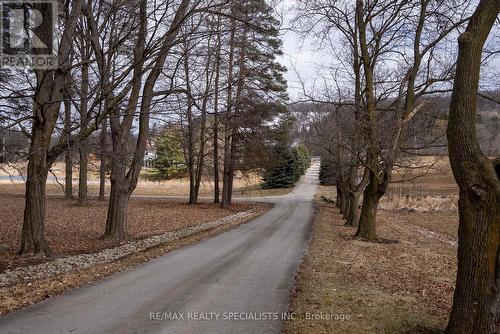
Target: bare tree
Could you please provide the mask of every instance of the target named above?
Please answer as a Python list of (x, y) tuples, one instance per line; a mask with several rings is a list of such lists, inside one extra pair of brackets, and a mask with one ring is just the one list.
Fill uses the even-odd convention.
[[(82, 0), (74, 0), (67, 17), (58, 49), (58, 71), (37, 69), (34, 71), (36, 76), (36, 89), (33, 104), (33, 117), (27, 174), (24, 217), (23, 223), (20, 254), (45, 256), (51, 253), (45, 237), (45, 196), (47, 176), (49, 170), (59, 153), (57, 148), (49, 148), (51, 138), (59, 113), (60, 105), (63, 98), (63, 87), (67, 75), (69, 54), (74, 36), (76, 24), (81, 12)], [(37, 36), (46, 36), (52, 32), (45, 24), (37, 27), (35, 32)], [(50, 6), (42, 4), (41, 8), (42, 14), (51, 10)]]
[(221, 21), (219, 16), (216, 25), (217, 43), (216, 47), (215, 62), (214, 94), (214, 101), (213, 106), (214, 110), (213, 125), (213, 169), (214, 191), (214, 203), (219, 203), (220, 199), (219, 170), (219, 129), (220, 125), (219, 116), (219, 96), (220, 88), (219, 88), (221, 72), (221, 51), (222, 47), (221, 34)]
[[(365, 128), (367, 147), (366, 169), (368, 168), (369, 180), (364, 192), (362, 209), (356, 236), (369, 240), (376, 240), (376, 215), (379, 200), (386, 192), (391, 181), (393, 167), (400, 155), (402, 143), (406, 140), (406, 130), (413, 117), (424, 107), (425, 101), (417, 102), (417, 98), (433, 93), (432, 88), (439, 83), (449, 82), (452, 78), (453, 63), (446, 64), (439, 72), (434, 64), (435, 50), (448, 36), (467, 21), (467, 10), (469, 2), (465, 1), (458, 5), (453, 3), (449, 6), (442, 4), (431, 5), (430, 1), (423, 0), (418, 3), (406, 1), (388, 1), (377, 4), (366, 4), (362, 1), (356, 1), (356, 12), (361, 60), (364, 74)], [(404, 60), (408, 65), (402, 78), (396, 78), (397, 86), (391, 85), (391, 79), (378, 79), (377, 68), (393, 51), (398, 57), (407, 54), (393, 43), (405, 44), (405, 39), (411, 39), (412, 45), (410, 60)], [(398, 97), (385, 108), (390, 111), (394, 109), (395, 113), (384, 121), (390, 126), (384, 130), (384, 123), (380, 123), (378, 110), (381, 97), (375, 94), (383, 86), (389, 86), (382, 96), (397, 92)], [(425, 58), (427, 65), (424, 72), (420, 72), (422, 63)], [(415, 27), (409, 31), (404, 29), (409, 25)], [(443, 17), (448, 19), (443, 23), (438, 19)], [(382, 15), (379, 21), (376, 14)], [(434, 28), (435, 20), (439, 25)], [(417, 22), (412, 21), (415, 16)]]
[[(186, 19), (192, 12), (189, 0), (182, 0), (176, 8), (167, 30), (151, 43), (151, 39), (148, 40), (148, 5), (146, 0), (140, 2), (139, 10), (136, 15), (132, 15), (132, 25), (138, 27), (134, 45), (134, 55), (133, 60), (120, 77), (125, 78), (131, 72), (131, 78), (122, 91), (117, 94), (110, 94), (105, 106), (110, 116), (111, 135), (113, 144), (110, 198), (105, 232), (104, 237), (120, 241), (126, 238), (128, 201), (137, 184), (143, 162), (149, 131), (150, 112), (155, 94), (154, 88), (157, 80), (163, 70), (165, 62), (175, 42), (181, 26)], [(99, 32), (91, 10), (87, 8), (86, 15), (92, 30), (92, 43), (96, 53), (102, 78), (106, 78), (109, 73), (108, 66), (105, 62), (103, 49), (99, 41)], [(130, 151), (130, 145), (131, 133), (136, 113), (138, 114), (138, 132), (134, 150)], [(115, 85), (108, 81), (105, 85), (107, 90), (112, 90)], [(154, 55), (149, 57), (150, 48), (153, 44), (156, 45)], [(126, 98), (127, 100), (121, 113), (119, 102)], [(148, 72), (143, 84), (143, 76), (146, 69)], [(163, 10), (171, 11), (170, 7)]]
[(100, 161), (99, 172), (99, 190), (98, 201), (105, 201), (106, 173), (106, 168), (107, 146), (107, 125), (108, 121), (105, 117), (101, 124), (101, 131), (99, 139), (99, 157)]
[(459, 51), (450, 109), (447, 134), (451, 167), (456, 181), (460, 189), (459, 202), (459, 224), (458, 269), (453, 305), (447, 329), (447, 334), (491, 334), (500, 333), (500, 161), (489, 159), (483, 155), (476, 138), (476, 120), (477, 98), (483, 47), (492, 27), (500, 12), (500, 0), (481, 0), (465, 31), (459, 38)]
[[(73, 198), (73, 154), (72, 150), (67, 150), (65, 153), (65, 198)], [(72, 130), (71, 117), (71, 106), (70, 93), (68, 88), (65, 92), (64, 101), (64, 136), (70, 138)], [(70, 86), (70, 81), (65, 85), (68, 87)]]
[(223, 186), (221, 203), (221, 207), (225, 208), (231, 203), (230, 189), (233, 175), (234, 177), (234, 171), (231, 170), (231, 148), (233, 144), (232, 141), (234, 140), (233, 131), (234, 126), (233, 125), (232, 113), (233, 107), (233, 78), (236, 36), (236, 19), (234, 18), (235, 12), (233, 7), (232, 10), (232, 15), (230, 27), (229, 52), (227, 83), (227, 99), (224, 120), (224, 145), (223, 168)]
[[(91, 47), (89, 35), (89, 31), (84, 25), (84, 21), (82, 16), (81, 23), (77, 40), (82, 64), (80, 68), (80, 85), (79, 90), (80, 101), (79, 105), (80, 123), (81, 128), (88, 128), (89, 88), (90, 83), (89, 72), (89, 65), (91, 54)], [(78, 206), (88, 206), (88, 148), (87, 137), (78, 144), (79, 152), (79, 175), (78, 198)]]

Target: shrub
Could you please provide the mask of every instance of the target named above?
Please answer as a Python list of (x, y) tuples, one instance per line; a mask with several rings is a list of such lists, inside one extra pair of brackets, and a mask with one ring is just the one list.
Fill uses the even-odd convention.
[(179, 130), (175, 128), (168, 128), (159, 135), (154, 141), (156, 152), (156, 157), (154, 160), (155, 167), (149, 178), (154, 179), (167, 179), (184, 177), (187, 173), (187, 166), (184, 158), (182, 146), (182, 136)]
[(309, 151), (302, 145), (290, 148), (283, 148), (276, 152), (275, 157), (265, 171), (263, 179), (264, 182), (263, 187), (265, 189), (278, 188), (286, 188), (294, 186), (307, 169), (310, 164), (311, 158)]

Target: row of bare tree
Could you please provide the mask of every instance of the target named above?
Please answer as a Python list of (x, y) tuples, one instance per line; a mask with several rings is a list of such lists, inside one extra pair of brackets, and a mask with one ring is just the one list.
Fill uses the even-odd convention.
[[(3, 106), (0, 119), (4, 128), (25, 133), (30, 141), (28, 160), (24, 216), (20, 255), (48, 256), (51, 252), (44, 233), (47, 176), (56, 160), (65, 155), (66, 169), (66, 196), (73, 196), (72, 182), (74, 150), (78, 152), (79, 176), (78, 205), (88, 205), (87, 183), (90, 138), (100, 136), (100, 199), (105, 199), (106, 155), (110, 156), (110, 185), (108, 213), (103, 237), (116, 241), (124, 240), (127, 235), (127, 211), (129, 200), (138, 183), (147, 147), (150, 142), (151, 124), (177, 122), (183, 129), (190, 182), (190, 204), (198, 201), (201, 179), (208, 155), (206, 142), (211, 140), (215, 186), (215, 201), (225, 207), (231, 203), (234, 173), (239, 168), (242, 145), (252, 130), (245, 125), (248, 120), (254, 120), (256, 126), (272, 120), (286, 99), (286, 84), (282, 75), (285, 69), (277, 63), (276, 57), (281, 54), (278, 33), (279, 22), (273, 17), (273, 9), (263, 0), (179, 0), (158, 2), (121, 0), (74, 0), (59, 3), (59, 28), (56, 69), (9, 69), (2, 73), (2, 94)], [(34, 29), (35, 35), (49, 38), (50, 29), (43, 25)], [(42, 5), (41, 12), (46, 15), (52, 8)], [(107, 137), (111, 138), (110, 153), (106, 148)], [(218, 168), (220, 158), (223, 162), (222, 172)], [(219, 188), (219, 177), (222, 181), (222, 197)]]
[[(316, 82), (312, 87), (302, 80), (304, 100), (312, 104), (318, 117), (311, 125), (309, 141), (321, 154), (337, 185), (337, 203), (348, 225), (357, 226), (356, 236), (362, 240), (377, 241), (376, 218), (379, 201), (386, 193), (402, 154), (432, 145), (444, 138), (443, 122), (429, 121), (426, 117), (434, 96), (453, 91), (447, 131), (451, 165), (460, 190), (459, 266), (453, 308), (446, 333), (498, 333), (500, 329), (500, 261), (499, 169), (498, 160), (489, 159), (483, 155), (476, 138), (476, 112), (480, 66), (485, 72), (498, 50), (498, 46), (489, 34), (499, 13), (500, 1), (452, 1), (410, 0), (356, 1), (299, 0), (296, 12), (298, 24), (295, 28), (306, 36), (316, 35), (317, 43), (332, 54), (332, 65), (323, 71), (319, 81), (324, 83), (320, 90)], [(483, 52), (484, 44), (491, 49)]]

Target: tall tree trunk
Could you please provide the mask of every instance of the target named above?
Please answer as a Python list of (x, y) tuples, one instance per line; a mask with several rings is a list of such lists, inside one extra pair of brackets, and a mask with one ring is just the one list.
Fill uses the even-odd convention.
[(340, 184), (340, 179), (341, 178), (337, 177), (336, 187), (336, 191), (337, 195), (336, 196), (336, 207), (340, 209), (341, 211), (342, 205), (343, 196), (342, 193), (342, 188)]
[(29, 157), (25, 195), (25, 200), (24, 217), (22, 230), (20, 254), (27, 256), (33, 255), (38, 256), (49, 256), (51, 253), (48, 244), (45, 239), (45, 205), (46, 181), (49, 169), (46, 160), (46, 150), (48, 146), (47, 137), (45, 136), (46, 132), (43, 124), (35, 120), (32, 132), (32, 140)]
[(78, 206), (88, 206), (88, 158), (87, 145), (85, 141), (80, 144), (79, 175), (78, 200)]
[(189, 199), (188, 203), (191, 204), (197, 204), (197, 201), (195, 189), (196, 188), (195, 183), (195, 172), (193, 167), (189, 168), (189, 179), (190, 183), (189, 188)]
[(347, 183), (346, 192), (346, 196), (348, 204), (345, 211), (343, 217), (346, 221), (346, 225), (352, 226), (352, 221), (349, 220), (353, 212), (353, 206), (357, 206), (357, 201), (354, 195), (356, 191), (357, 174), (358, 168), (355, 164), (357, 164), (356, 157), (350, 159), (349, 175)]
[(369, 173), (369, 182), (363, 193), (363, 202), (359, 220), (358, 228), (355, 236), (359, 238), (371, 241), (377, 240), (376, 229), (376, 217), (380, 198), (378, 190), (379, 190), (379, 185), (378, 176), (374, 172), (370, 170)]
[(230, 168), (230, 156), (231, 138), (232, 138), (231, 134), (230, 115), (226, 114), (225, 119), (225, 127), (224, 131), (225, 135), (224, 146), (223, 172), (223, 187), (221, 203), (221, 208), (226, 208), (230, 203), (229, 193), (231, 173)]
[[(129, 96), (129, 102), (123, 116), (122, 123), (117, 115), (119, 110), (110, 111), (110, 120), (113, 145), (113, 169), (111, 177), (111, 189), (106, 226), (104, 237), (116, 240), (121, 240), (126, 237), (127, 227), (127, 209), (129, 199), (137, 185), (144, 158), (149, 132), (150, 113), (153, 100), (155, 85), (164, 68), (167, 57), (178, 35), (179, 30), (187, 15), (190, 0), (182, 0), (170, 25), (170, 30), (164, 35), (162, 43), (155, 58), (152, 62), (152, 66), (146, 79), (143, 84), (142, 76), (144, 69), (145, 59), (144, 55), (147, 35), (147, 0), (140, 0), (140, 25), (139, 38), (136, 45), (134, 57), (135, 61), (132, 82), (132, 86)], [(128, 148), (134, 117), (139, 110), (138, 133), (134, 151), (131, 155)], [(127, 158), (132, 158), (128, 163)]]
[(195, 188), (196, 190), (196, 177), (194, 152), (193, 133), (194, 132), (193, 128), (193, 124), (191, 112), (192, 107), (188, 105), (188, 122), (187, 145), (187, 156), (189, 176), (189, 204), (197, 204), (197, 198)]
[[(139, 116), (139, 130), (134, 154), (130, 154), (129, 149), (132, 126), (134, 122), (134, 115), (137, 111), (143, 81), (144, 53), (146, 41), (147, 21), (147, 0), (141, 0), (139, 14), (140, 26), (134, 54), (134, 66), (129, 99), (125, 110), (121, 113), (119, 108), (112, 101), (111, 96), (107, 99), (105, 108), (109, 110), (110, 128), (112, 143), (112, 167), (110, 180), (111, 184), (107, 217), (104, 238), (116, 241), (121, 241), (127, 237), (127, 211), (128, 200), (135, 187), (142, 162), (141, 154), (143, 157), (149, 125), (149, 110), (142, 110), (142, 108), (150, 108), (147, 100), (146, 105), (142, 105)], [(143, 98), (149, 98), (151, 93), (143, 88)], [(151, 84), (148, 77), (146, 83), (149, 88)]]
[(361, 213), (360, 206), (359, 207), (360, 198), (365, 188), (369, 181), (369, 169), (365, 168), (364, 173), (362, 178), (358, 184), (357, 177), (357, 168), (351, 175), (351, 181), (354, 185), (349, 192), (350, 202), (351, 202), (348, 215), (347, 214), (346, 225), (349, 226), (358, 226)]
[[(88, 158), (87, 139), (85, 138), (80, 143), (79, 177), (78, 198), (78, 206), (88, 206)], [(80, 110), (81, 128), (84, 129), (88, 126), (88, 104), (89, 82), (89, 70), (88, 65), (85, 63), (82, 66), (80, 94)], [(82, 45), (81, 50), (86, 55), (85, 45)], [(85, 62), (87, 57), (85, 55), (83, 62)]]
[(213, 164), (214, 196), (214, 203), (219, 203), (220, 194), (219, 175), (219, 86), (220, 78), (221, 56), (221, 48), (222, 46), (219, 28), (220, 28), (220, 21), (218, 21), (217, 26), (217, 40), (216, 61), (214, 89), (215, 89), (214, 100), (214, 121), (213, 128)]
[[(20, 255), (28, 255), (45, 256), (50, 255), (50, 250), (44, 236), (45, 222), (45, 203), (46, 181), (49, 170), (56, 156), (49, 154), (50, 141), (59, 115), (60, 104), (63, 98), (64, 86), (68, 73), (61, 65), (67, 65), (77, 19), (81, 10), (81, 0), (75, 0), (72, 4), (71, 11), (67, 18), (58, 51), (59, 71), (35, 69), (36, 81), (36, 90), (33, 103), (33, 117), (26, 187), (24, 216), (21, 237), (21, 246), (19, 251)], [(34, 30), (35, 35), (41, 37), (50, 37), (51, 31), (48, 27), (49, 20), (38, 26)], [(40, 8), (42, 15), (52, 11), (52, 7), (43, 3)]]
[(233, 123), (233, 128), (231, 144), (229, 163), (228, 185), (227, 198), (227, 202), (228, 204), (232, 203), (232, 199), (234, 183), (234, 179), (236, 164), (236, 160), (237, 138), (237, 127), (234, 121)]
[(342, 189), (342, 195), (341, 193), (342, 199), (341, 206), (341, 210), (340, 210), (343, 216), (343, 219), (346, 219), (347, 217), (348, 208), (349, 204), (349, 188), (346, 180), (344, 175), (341, 185)]
[[(199, 193), (201, 185), (204, 166), (205, 158), (205, 146), (206, 140), (205, 136), (206, 128), (206, 122), (207, 108), (209, 96), (209, 92), (211, 83), (207, 76), (207, 90), (205, 91), (205, 95), (203, 99), (201, 111), (200, 130), (199, 146), (198, 159), (196, 166), (196, 173), (194, 194), (195, 196), (195, 201), (197, 202), (199, 197)], [(209, 59), (210, 62), (210, 56)], [(207, 70), (208, 73), (208, 67)]]
[(346, 204), (345, 201), (346, 197), (345, 190), (345, 175), (344, 175), (342, 167), (340, 167), (341, 161), (341, 155), (340, 148), (339, 148), (337, 153), (338, 165), (336, 173), (337, 176), (336, 181), (337, 198), (336, 203), (336, 207), (339, 208), (339, 212), (343, 215), (345, 208)]
[(220, 194), (219, 173), (219, 156), (218, 152), (219, 148), (218, 137), (218, 125), (219, 121), (217, 111), (214, 116), (214, 142), (213, 147), (213, 170), (214, 192), (214, 203), (219, 203), (220, 201)]
[(65, 153), (65, 197), (69, 199), (73, 199), (73, 167), (72, 152), (73, 151), (69, 150)]
[(127, 225), (128, 219), (127, 215), (129, 198), (130, 198), (130, 194), (126, 191), (122, 192), (117, 192), (116, 188), (111, 188), (110, 199), (110, 206), (111, 210), (108, 210), (107, 222), (106, 227), (105, 236), (109, 236), (108, 239), (119, 241), (125, 240), (127, 237)]
[(225, 111), (224, 134), (224, 150), (223, 173), (223, 190), (222, 194), (221, 207), (225, 208), (230, 204), (231, 170), (231, 150), (232, 144), (231, 142), (233, 138), (231, 117), (233, 105), (233, 77), (235, 45), (235, 39), (236, 21), (233, 17), (231, 20), (231, 29), (229, 45), (230, 45), (228, 68), (227, 100), (226, 113)]
[(500, 174), (500, 160), (492, 161), (484, 156), (477, 141), (476, 132), (476, 115), (478, 86), (480, 74), (482, 50), (492, 27), (500, 11), (500, 0), (481, 0), (465, 31), (459, 38), (459, 50), (447, 132), (450, 162), (455, 179), (459, 187), (459, 221), (458, 266), (457, 278), (452, 310), (446, 332), (448, 334), (500, 334)]
[(187, 130), (186, 137), (187, 149), (186, 151), (187, 155), (186, 160), (188, 164), (189, 180), (189, 204), (197, 204), (196, 185), (195, 155), (194, 148), (194, 135), (193, 112), (192, 113), (193, 104), (190, 81), (189, 64), (189, 47), (190, 46), (186, 45), (184, 55), (184, 73), (186, 82), (187, 98)]
[(354, 98), (355, 104), (354, 109), (355, 121), (353, 137), (354, 147), (355, 154), (351, 154), (351, 163), (349, 183), (349, 190), (348, 194), (349, 200), (349, 205), (345, 225), (350, 226), (358, 226), (360, 214), (359, 201), (367, 179), (364, 177), (358, 184), (358, 156), (363, 146), (363, 137), (360, 133), (364, 132), (360, 126), (362, 119), (363, 109), (362, 104), (361, 65), (359, 52), (358, 35), (358, 20), (355, 20), (354, 34), (352, 37), (353, 45), (352, 49), (353, 59), (353, 70), (355, 79), (354, 92)]
[(366, 35), (367, 23), (364, 19), (365, 10), (363, 0), (356, 0), (356, 22), (358, 30), (361, 61), (363, 68), (365, 83), (364, 96), (365, 94), (365, 136), (368, 146), (367, 168), (369, 168), (369, 182), (364, 192), (362, 208), (356, 236), (368, 240), (376, 240), (376, 214), (380, 197), (379, 196), (379, 190), (378, 161), (380, 154), (380, 148), (377, 130), (376, 105), (374, 86), (374, 63), (372, 63)]
[(349, 194), (349, 201), (350, 203), (345, 225), (350, 226), (357, 226), (359, 222), (360, 213), (359, 204), (359, 200), (361, 195), (361, 191), (350, 191)]
[(343, 219), (347, 220), (348, 215), (350, 211), (351, 204), (351, 197), (349, 196), (349, 192), (346, 188), (344, 191), (344, 204), (343, 211), (342, 216), (343, 214)]
[(202, 129), (200, 132), (200, 146), (198, 159), (196, 171), (195, 185), (194, 194), (195, 199), (195, 203), (197, 203), (199, 198), (199, 193), (201, 185), (204, 166), (205, 152), (205, 121), (202, 121)]
[(227, 203), (231, 203), (234, 185), (234, 178), (236, 169), (237, 151), (239, 139), (239, 125), (241, 121), (241, 101), (243, 92), (246, 73), (245, 61), (246, 57), (246, 50), (247, 28), (245, 25), (243, 29), (242, 39), (240, 43), (240, 51), (238, 65), (239, 63), (239, 69), (235, 101), (234, 102), (235, 106), (234, 117), (232, 124), (231, 142), (229, 162), (229, 170), (228, 177), (229, 175), (227, 194)]
[[(65, 198), (73, 198), (73, 163), (72, 154), (73, 154), (72, 150), (68, 149), (65, 153)], [(71, 101), (69, 95), (66, 95), (64, 102), (64, 110), (65, 114), (64, 121), (64, 133), (68, 138), (71, 137)]]
[(100, 144), (100, 168), (99, 173), (100, 179), (99, 192), (98, 201), (105, 201), (106, 172), (106, 152), (107, 126), (107, 120), (105, 117), (101, 123)]
[[(198, 160), (197, 158), (196, 169), (195, 186), (194, 193), (195, 201), (197, 202), (199, 197), (199, 193), (201, 185), (205, 159), (206, 130), (207, 116), (207, 108), (210, 96), (210, 91), (212, 86), (213, 78), (216, 68), (211, 71), (211, 54), (209, 53), (207, 61), (206, 72), (206, 85), (205, 90), (202, 101), (200, 122), (199, 141)], [(209, 47), (211, 40), (209, 37)]]
[(114, 166), (110, 179), (111, 179), (111, 189), (109, 199), (109, 205), (106, 224), (106, 229), (103, 237), (119, 241), (124, 240), (127, 236), (127, 220), (128, 202), (131, 194), (128, 190), (124, 166)]
[(219, 74), (217, 69), (217, 74), (215, 82), (215, 87), (214, 108), (213, 141), (213, 170), (214, 192), (214, 203), (219, 203), (220, 199), (219, 171), (219, 125), (218, 102), (218, 86), (219, 82), (218, 78)]

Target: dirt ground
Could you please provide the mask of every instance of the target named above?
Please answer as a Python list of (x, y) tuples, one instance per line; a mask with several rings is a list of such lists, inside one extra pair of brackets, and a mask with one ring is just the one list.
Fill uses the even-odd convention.
[[(456, 271), (456, 239), (458, 224), (458, 213), (424, 213), (381, 210), (378, 215), (378, 236), (393, 241), (389, 243), (370, 243), (351, 239), (356, 228), (345, 226), (341, 216), (333, 205), (317, 199), (319, 212), (314, 221), (313, 236), (296, 278), (296, 287), (293, 293), (290, 308), (298, 317), (285, 323), (285, 333), (333, 333), (345, 334), (400, 333), (441, 333), (445, 328), (452, 301)], [(319, 193), (331, 198), (335, 196), (332, 187), (322, 187)], [(330, 319), (320, 314), (330, 314)]]
[[(46, 236), (52, 251), (58, 256), (71, 254), (90, 253), (114, 246), (100, 238), (104, 230), (107, 210), (107, 202), (91, 201), (89, 207), (79, 207), (75, 205), (75, 201), (59, 198), (49, 197), (47, 201), (47, 213)], [(261, 209), (266, 205), (249, 203), (239, 204), (233, 204), (229, 209), (220, 209), (218, 205), (210, 203), (204, 203), (192, 206), (179, 201), (166, 200), (132, 199), (129, 206), (128, 217), (129, 224), (128, 231), (131, 239), (138, 239), (219, 219), (223, 217), (237, 212), (246, 211), (252, 208)], [(41, 259), (22, 258), (15, 254), (19, 246), (24, 204), (24, 198), (19, 195), (0, 194), (0, 244), (8, 245), (8, 250), (0, 252), (0, 272), (13, 267), (41, 262)]]

